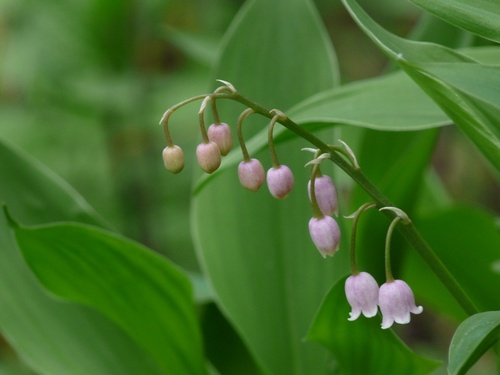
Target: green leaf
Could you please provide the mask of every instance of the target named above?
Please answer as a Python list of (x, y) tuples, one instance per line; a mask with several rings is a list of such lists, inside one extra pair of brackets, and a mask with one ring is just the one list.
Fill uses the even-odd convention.
[(388, 131), (406, 131), (426, 129), (450, 124), (450, 121), (438, 106), (423, 93), (415, 83), (401, 72), (397, 72), (376, 78), (360, 81), (329, 90), (316, 95), (293, 107), (287, 114), (299, 124), (304, 125), (319, 123), (336, 124), (341, 124)]
[[(315, 374), (324, 372), (328, 365), (327, 351), (320, 347), (306, 344), (302, 341), (316, 309), (339, 269), (331, 262), (323, 260), (309, 238), (307, 227), (311, 213), (305, 188), (309, 172), (303, 168), (309, 156), (299, 150), (305, 145), (298, 139), (276, 147), (282, 161), (294, 171), (296, 188), (284, 201), (278, 201), (271, 197), (264, 185), (258, 193), (249, 192), (240, 186), (234, 166), (219, 174), (208, 184), (198, 191), (193, 200), (193, 232), (202, 265), (213, 287), (220, 308), (239, 334), (263, 372), (269, 374)], [(297, 0), (249, 1), (234, 20), (225, 39), (214, 77), (229, 81), (239, 90), (253, 99), (284, 111), (309, 96), (334, 86), (338, 79), (334, 55), (319, 16), (310, 1)], [(221, 102), (218, 107), (223, 122), (234, 124), (243, 107), (227, 102)], [(259, 131), (268, 123), (252, 115), (243, 128), (246, 137)], [(251, 154), (260, 159), (266, 167), (271, 166), (267, 151)], [(325, 137), (333, 137), (329, 131)]]
[(500, 42), (500, 26), (498, 21), (500, 17), (500, 3), (496, 0), (477, 0), (472, 2), (467, 0), (411, 0), (412, 2), (436, 16), (456, 26), (493, 41)]
[(70, 220), (105, 227), (110, 227), (72, 187), (45, 166), (19, 149), (0, 139), (0, 174), (3, 180), (9, 182), (0, 184), (0, 201), (8, 205), (12, 214), (23, 223), (30, 224), (39, 224), (54, 221)]
[(333, 286), (320, 307), (307, 336), (309, 340), (318, 341), (329, 349), (334, 355), (338, 363), (338, 373), (345, 375), (370, 374), (388, 374), (423, 375), (440, 366), (438, 362), (419, 356), (413, 352), (396, 336), (392, 330), (384, 330), (380, 329), (381, 319), (380, 315), (373, 318), (368, 319), (363, 316), (352, 322), (348, 320), (350, 308), (345, 296), (344, 285), (346, 278), (343, 278)]
[(490, 311), (473, 315), (461, 323), (454, 335), (450, 345), (449, 352), (448, 375), (460, 375), (465, 374), (484, 353), (500, 339), (500, 311)]
[[(441, 108), (454, 122), (476, 145), (497, 169), (500, 169), (500, 153), (498, 149), (500, 145), (500, 136), (498, 130), (498, 118), (500, 118), (500, 97), (496, 96), (497, 90), (482, 90), (480, 86), (484, 69), (474, 60), (453, 50), (435, 44), (409, 41), (391, 34), (374, 22), (354, 0), (342, 0), (357, 23), (365, 32), (385, 53), (399, 64), (403, 69)], [(457, 82), (442, 74), (435, 73), (436, 63), (447, 63), (450, 75), (459, 75), (464, 69), (465, 63), (469, 64), (467, 81), (472, 82), (477, 79), (472, 90), (469, 84), (464, 90), (455, 86)], [(499, 80), (500, 69), (492, 66), (489, 70), (492, 75), (491, 79), (495, 82)], [(493, 92), (494, 96), (487, 100), (495, 104), (484, 103), (484, 95), (488, 95)], [(478, 90), (482, 95), (477, 98)]]
[(56, 300), (43, 290), (22, 258), (6, 217), (2, 212), (0, 216), (0, 253), (2, 261), (0, 263), (0, 331), (24, 361), (38, 373), (54, 375), (86, 375), (90, 374), (101, 375), (117, 374), (132, 375), (143, 373), (158, 375), (163, 374), (146, 352), (121, 329), (93, 309)]
[(19, 228), (15, 230), (16, 239), (27, 262), (41, 283), (54, 294), (64, 299), (91, 307), (114, 322), (148, 353), (164, 374), (205, 374), (199, 327), (196, 320), (189, 281), (180, 271), (165, 260), (148, 249), (119, 236), (78, 224), (58, 224), (34, 228)]
[[(480, 311), (500, 310), (500, 302), (497, 289), (490, 286), (500, 285), (499, 257), (498, 250), (500, 246), (500, 235), (496, 227), (494, 217), (480, 210), (466, 207), (452, 207), (445, 209), (437, 210), (417, 218), (415, 221), (423, 236), (452, 274)], [(408, 282), (413, 286), (415, 293), (434, 307), (457, 318), (463, 317), (463, 312), (459, 311), (455, 303), (449, 305), (445, 302), (451, 300), (449, 293), (441, 287), (440, 283), (429, 268), (415, 254), (410, 254), (405, 268)], [(426, 274), (425, 280), (420, 276)]]

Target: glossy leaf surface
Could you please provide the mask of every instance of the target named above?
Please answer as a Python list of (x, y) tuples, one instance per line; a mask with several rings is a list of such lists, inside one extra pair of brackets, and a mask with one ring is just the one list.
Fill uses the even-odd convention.
[(451, 375), (462, 375), (466, 373), (478, 359), (500, 339), (500, 311), (490, 311), (473, 315), (461, 323), (454, 335), (449, 350), (449, 356), (448, 373)]
[(495, 0), (477, 0), (472, 2), (465, 0), (411, 0), (412, 2), (438, 17), (456, 26), (469, 31), (485, 38), (498, 42), (500, 42), (500, 26), (498, 21), (500, 17), (500, 3)]
[[(456, 51), (434, 44), (410, 41), (393, 35), (374, 22), (360, 6), (353, 0), (343, 0), (344, 4), (354, 19), (362, 29), (379, 47), (386, 54), (400, 65), (403, 69), (441, 108), (484, 154), (496, 168), (500, 170), (500, 134), (498, 123), (500, 116), (500, 98), (496, 89), (484, 91), (481, 86), (482, 76), (484, 69), (478, 62)], [(473, 89), (469, 86), (465, 89), (460, 89), (455, 86), (457, 82), (444, 75), (433, 72), (436, 64), (447, 64), (448, 73), (454, 77), (460, 74), (467, 63), (467, 81), (472, 82), (476, 81)], [(496, 67), (490, 67), (491, 78), (493, 82), (500, 80), (500, 69)], [(476, 97), (478, 92), (487, 95), (493, 94), (485, 105), (483, 95)]]
[(163, 374), (204, 374), (204, 365), (199, 328), (196, 321), (189, 282), (183, 274), (164, 259), (145, 248), (124, 238), (86, 226), (75, 224), (60, 224), (34, 228), (19, 228), (15, 230), (16, 239), (27, 262), (41, 283), (50, 291), (58, 297), (90, 307), (112, 321), (131, 337), (150, 357)]
[(19, 355), (27, 364), (41, 374), (62, 375), (72, 374), (81, 375), (95, 374), (100, 375), (118, 374), (131, 375), (145, 372), (156, 375), (162, 374), (149, 355), (119, 327), (94, 310), (84, 306), (79, 306), (58, 300), (49, 295), (42, 288), (22, 258), (9, 222), (3, 212), (0, 216), (0, 249), (2, 261), (0, 265), (0, 330)]

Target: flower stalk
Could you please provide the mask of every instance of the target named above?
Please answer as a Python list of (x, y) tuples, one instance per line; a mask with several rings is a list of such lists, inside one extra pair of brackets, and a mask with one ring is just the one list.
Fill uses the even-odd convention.
[[(408, 243), (412, 246), (450, 292), (468, 315), (472, 315), (481, 312), (475, 305), (443, 263), (418, 231), (414, 224), (410, 222), (408, 225), (402, 225), (397, 228)], [(280, 117), (275, 120), (322, 152), (330, 155), (329, 159), (345, 172), (349, 176), (364, 190), (370, 195), (375, 204), (379, 207), (395, 207), (394, 203), (381, 192), (369, 179), (363, 172), (361, 168), (355, 166), (351, 161), (346, 159), (324, 142), (286, 116)], [(232, 85), (222, 81), (226, 85), (218, 89), (213, 93), (197, 96), (180, 103), (169, 109), (166, 113), (171, 112), (188, 103), (208, 97), (215, 99), (223, 99), (235, 101), (251, 109), (255, 113), (271, 119), (277, 115), (273, 110), (251, 100), (235, 90)], [(384, 212), (388, 218), (394, 217), (388, 212)], [(163, 117), (161, 123), (163, 124)]]
[(367, 210), (376, 206), (376, 204), (372, 202), (368, 202), (361, 206), (356, 212), (349, 216), (346, 216), (346, 218), (352, 218), (353, 222), (351, 230), (350, 253), (350, 263), (351, 271), (352, 275), (359, 275), (359, 270), (357, 266), (355, 249), (356, 243), (357, 226), (359, 218), (360, 218), (361, 214)]

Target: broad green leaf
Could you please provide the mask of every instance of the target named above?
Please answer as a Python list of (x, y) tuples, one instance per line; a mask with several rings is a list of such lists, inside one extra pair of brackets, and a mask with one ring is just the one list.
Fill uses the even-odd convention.
[(408, 40), (392, 34), (373, 21), (355, 0), (342, 0), (345, 7), (358, 25), (372, 40), (379, 48), (391, 58), (397, 61), (403, 58), (409, 61), (424, 63), (427, 62), (473, 62), (476, 61), (452, 49), (437, 44)]
[[(496, 168), (500, 170), (500, 126), (498, 122), (500, 115), (500, 96), (493, 97), (477, 96), (477, 95), (499, 90), (491, 89), (487, 84), (483, 91), (479, 85), (484, 84), (484, 74), (487, 69), (492, 73), (490, 78), (491, 82), (500, 81), (500, 68), (483, 69), (481, 65), (470, 66), (470, 69), (463, 69), (462, 63), (454, 63), (447, 66), (452, 74), (458, 75), (462, 72), (473, 73), (460, 82), (453, 80), (444, 80), (436, 74), (443, 74), (443, 66), (439, 67), (435, 64), (405, 66), (405, 70), (410, 76), (421, 84), (422, 89), (428, 93), (443, 110), (463, 131)], [(476, 82), (473, 90), (462, 90), (460, 86), (456, 87), (457, 83), (466, 87), (467, 81)]]
[[(477, 79), (476, 86), (480, 86), (483, 71), (478, 68), (478, 63), (464, 55), (450, 49), (435, 44), (409, 41), (391, 34), (374, 22), (354, 0), (343, 0), (344, 4), (355, 20), (363, 30), (385, 53), (399, 64), (403, 69), (441, 108), (454, 122), (476, 145), (497, 169), (500, 169), (500, 154), (498, 150), (500, 143), (500, 137), (498, 133), (498, 118), (500, 118), (500, 98), (496, 96), (489, 98), (493, 105), (483, 103), (484, 97), (475, 97), (480, 88), (471, 91), (469, 86), (464, 92), (455, 87), (456, 81), (450, 81), (447, 77), (436, 75), (432, 71), (436, 63), (448, 63), (451, 75), (459, 74), (465, 62), (472, 66), (468, 69), (469, 80)], [(492, 81), (498, 81), (499, 70), (493, 67), (489, 70), (493, 74)]]
[[(464, 207), (452, 207), (452, 208), (437, 210), (417, 218), (415, 223), (424, 237), (464, 290), (481, 311), (500, 310), (500, 300), (498, 296), (498, 290), (491, 286), (500, 285), (499, 257), (500, 237), (493, 217), (480, 210)], [(414, 288), (416, 294), (437, 309), (445, 307), (444, 311), (458, 319), (464, 316), (456, 307), (456, 305), (442, 306), (452, 297), (442, 288), (430, 269), (417, 257), (411, 254), (404, 269), (409, 281)]]
[(440, 366), (438, 362), (417, 355), (406, 346), (392, 330), (381, 330), (381, 315), (369, 319), (362, 316), (354, 321), (348, 321), (350, 307), (346, 300), (344, 288), (345, 277), (334, 285), (323, 302), (314, 320), (307, 336), (308, 340), (317, 341), (325, 346), (333, 353), (338, 365), (337, 372), (344, 375), (373, 374), (388, 374), (423, 375)]
[(38, 373), (54, 375), (86, 375), (90, 374), (101, 375), (117, 374), (132, 375), (143, 373), (158, 375), (163, 374), (148, 354), (119, 327), (92, 309), (57, 300), (50, 296), (43, 290), (22, 258), (13, 233), (3, 212), (0, 216), (0, 252), (2, 261), (0, 263), (0, 330), (22, 359)]
[(398, 72), (375, 78), (356, 82), (326, 91), (312, 97), (292, 108), (287, 114), (297, 123), (303, 125), (322, 123), (329, 124), (341, 124), (388, 131), (404, 131), (419, 130), (442, 126), (450, 123), (450, 121), (438, 106), (424, 94), (413, 81), (401, 72)]
[(423, 13), (419, 18), (415, 26), (407, 37), (410, 39), (435, 43), (452, 48), (458, 48), (470, 46), (474, 42), (474, 38), (473, 34), (457, 28), (427, 13)]
[(27, 262), (42, 285), (54, 294), (64, 299), (90, 307), (117, 324), (125, 332), (152, 358), (163, 374), (205, 374), (199, 328), (196, 320), (189, 281), (180, 271), (165, 260), (148, 249), (119, 236), (78, 224), (56, 224), (39, 227), (15, 229), (16, 239)]
[(496, 0), (476, 0), (472, 2), (467, 0), (411, 0), (412, 2), (438, 17), (456, 26), (493, 41), (500, 42), (500, 26), (499, 22), (500, 14), (500, 3)]
[(110, 227), (88, 204), (72, 187), (42, 164), (19, 149), (0, 139), (0, 174), (4, 183), (0, 183), (0, 201), (8, 205), (12, 214), (23, 223), (30, 224), (39, 224), (54, 221), (71, 220), (106, 227)]
[[(229, 168), (199, 190), (193, 200), (193, 231), (201, 263), (214, 289), (219, 306), (241, 337), (265, 374), (315, 374), (324, 372), (328, 363), (326, 350), (302, 341), (316, 309), (335, 277), (339, 266), (333, 261), (324, 261), (310, 240), (307, 226), (311, 213), (305, 188), (309, 171), (303, 168), (309, 157), (299, 150), (306, 145), (298, 139), (276, 147), (282, 161), (294, 171), (296, 188), (284, 201), (278, 201), (271, 197), (264, 185), (258, 193), (248, 192), (239, 184), (235, 167)], [(247, 96), (273, 108), (279, 108), (285, 111), (305, 98), (334, 86), (338, 80), (334, 55), (318, 15), (311, 2), (303, 0), (249, 1), (236, 17), (225, 38), (214, 77), (228, 81)], [(235, 103), (221, 102), (218, 106), (222, 121), (235, 125), (239, 113), (245, 108)], [(264, 128), (268, 123), (252, 115), (243, 128), (246, 138)], [(252, 154), (261, 160), (266, 167), (270, 167), (268, 151)]]
[(500, 339), (500, 311), (490, 311), (473, 315), (461, 323), (454, 335), (450, 345), (449, 352), (448, 375), (464, 375), (480, 357), (493, 345)]

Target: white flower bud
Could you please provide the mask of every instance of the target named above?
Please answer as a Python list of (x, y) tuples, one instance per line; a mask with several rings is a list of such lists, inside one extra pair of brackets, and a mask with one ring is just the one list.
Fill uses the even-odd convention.
[(257, 191), (263, 183), (265, 174), (264, 169), (262, 165), (259, 160), (252, 158), (249, 162), (243, 161), (239, 164), (238, 168), (238, 172), (239, 180), (242, 185), (249, 190), (253, 191)]
[(224, 123), (219, 124), (214, 124), (210, 125), (207, 132), (209, 140), (216, 143), (220, 150), (221, 155), (223, 156), (227, 155), (233, 146), (233, 139), (230, 127)]
[(289, 194), (292, 189), (294, 185), (294, 179), (293, 174), (289, 167), (283, 165), (278, 166), (280, 167), (273, 167), (268, 170), (267, 175), (267, 183), (269, 190), (274, 197), (278, 199), (283, 199)]
[(212, 173), (218, 169), (221, 163), (221, 155), (220, 150), (216, 143), (212, 142), (207, 143), (202, 143), (197, 146), (196, 153), (198, 163), (203, 170), (207, 173)]
[(309, 229), (311, 238), (318, 250), (325, 259), (328, 256), (333, 256), (338, 249), (340, 244), (340, 240), (341, 236), (340, 229), (336, 221), (330, 216), (324, 216), (321, 218), (311, 218), (309, 222)]
[(162, 155), (164, 164), (167, 170), (172, 173), (177, 174), (183, 169), (184, 165), (184, 157), (182, 149), (179, 146), (175, 145), (173, 146), (168, 146), (163, 149)]
[[(329, 216), (338, 213), (338, 202), (337, 191), (335, 186), (331, 178), (327, 175), (323, 175), (319, 177), (316, 177), (314, 182), (315, 188), (315, 193), (316, 199), (318, 206), (323, 214)], [(311, 199), (311, 181), (309, 181), (308, 186), (309, 199)]]

